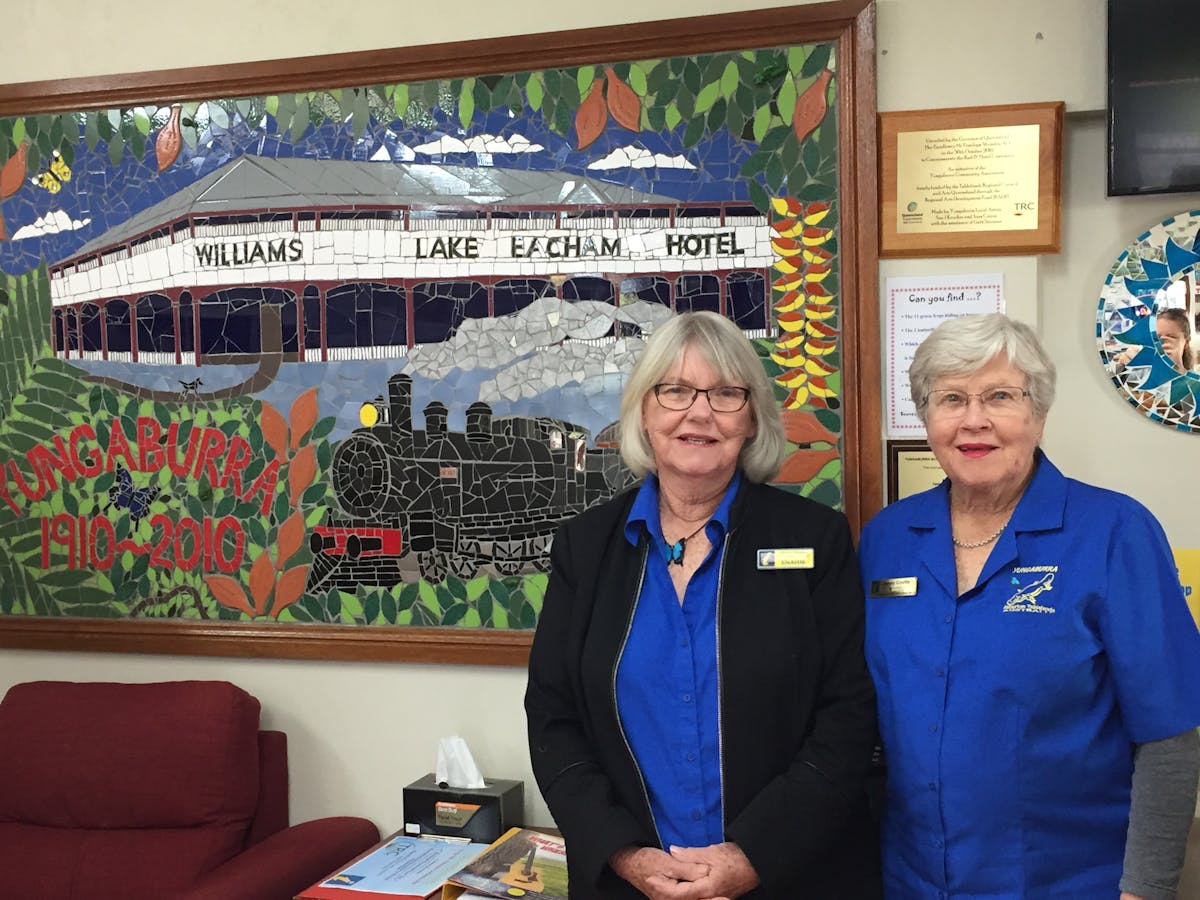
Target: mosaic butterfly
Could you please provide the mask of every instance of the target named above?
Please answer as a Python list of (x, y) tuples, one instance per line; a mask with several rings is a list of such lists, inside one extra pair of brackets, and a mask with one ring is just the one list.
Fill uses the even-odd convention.
[(32, 183), (46, 190), (52, 194), (56, 194), (60, 191), (63, 184), (71, 180), (72, 172), (60, 153), (56, 149), (52, 154), (52, 156), (48, 169), (39, 173), (31, 178)]
[(116, 469), (116, 483), (109, 488), (108, 495), (109, 503), (107, 508), (127, 509), (135, 530), (141, 520), (149, 511), (150, 505), (159, 496), (160, 488), (156, 486), (145, 488), (135, 488), (129, 471), (118, 465)]

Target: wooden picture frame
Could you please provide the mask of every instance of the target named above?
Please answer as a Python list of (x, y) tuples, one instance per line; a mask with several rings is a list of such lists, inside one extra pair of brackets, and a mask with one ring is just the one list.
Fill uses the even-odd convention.
[(943, 479), (944, 475), (926, 440), (887, 440), (887, 486), (886, 503), (891, 503), (935, 486)]
[(879, 117), (881, 210), (880, 215), (880, 255), (884, 258), (1051, 253), (1060, 251), (1063, 102), (1049, 102), (880, 113)]
[[(806, 42), (833, 42), (837, 48), (836, 112), (837, 182), (840, 278), (837, 300), (841, 327), (841, 480), (845, 510), (855, 531), (879, 508), (882, 497), (879, 391), (855, 388), (879, 383), (877, 284), (877, 191), (874, 8), (867, 0), (838, 0), (794, 7), (503, 38), (230, 65), (0, 85), (0, 117), (49, 117), (62, 112), (114, 109), (216, 97), (243, 97), (365, 85), (397, 84), (528, 71), (532, 59), (542, 68), (593, 65), (603, 73), (604, 63), (785, 46)], [(524, 665), (533, 634), (529, 629), (370, 626), (264, 623), (251, 621), (111, 619), (0, 614), (0, 647), (45, 650), (124, 652), (218, 656)]]

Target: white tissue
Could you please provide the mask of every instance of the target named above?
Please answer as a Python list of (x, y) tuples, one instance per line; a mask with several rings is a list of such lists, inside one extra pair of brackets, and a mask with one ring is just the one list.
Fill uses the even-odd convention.
[(457, 736), (439, 738), (435, 775), (436, 784), (457, 788), (480, 789), (485, 787), (485, 782), (464, 739)]

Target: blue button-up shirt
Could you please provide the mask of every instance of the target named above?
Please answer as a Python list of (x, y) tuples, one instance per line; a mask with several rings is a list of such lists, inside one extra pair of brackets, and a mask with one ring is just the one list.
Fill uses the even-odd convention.
[[(1039, 452), (1036, 473), (971, 591), (958, 595), (946, 484), (885, 508), (863, 531), (859, 555), (867, 592), (867, 658), (877, 687), (880, 724), (888, 766), (883, 842), (886, 895), (893, 898), (1116, 898), (1129, 816), (1134, 744), (1174, 736), (1200, 724), (1200, 640), (1183, 598), (1165, 535), (1146, 509), (1127, 496), (1068, 480)], [(870, 583), (893, 578), (915, 578), (915, 594), (899, 597)]]
[(662, 846), (707, 846), (724, 840), (721, 788), (719, 682), (717, 643), (717, 596), (724, 539), (728, 531), (729, 512), (741, 481), (738, 473), (728, 487), (705, 532), (712, 548), (690, 580), (681, 605), (668, 570), (668, 550), (662, 533), (658, 507), (658, 484), (655, 476), (646, 477), (633, 504), (625, 526), (625, 538), (636, 546), (646, 534), (650, 550), (629, 633), (617, 666), (616, 695), (622, 726), (648, 791), (650, 807)]

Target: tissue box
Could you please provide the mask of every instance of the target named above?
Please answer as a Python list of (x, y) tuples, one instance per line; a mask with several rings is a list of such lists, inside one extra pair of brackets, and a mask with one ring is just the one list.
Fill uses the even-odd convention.
[(431, 772), (403, 788), (404, 831), (409, 835), (432, 834), (467, 838), (473, 841), (491, 843), (511, 827), (519, 824), (523, 814), (523, 781), (484, 778), (485, 787), (479, 789), (439, 787)]

